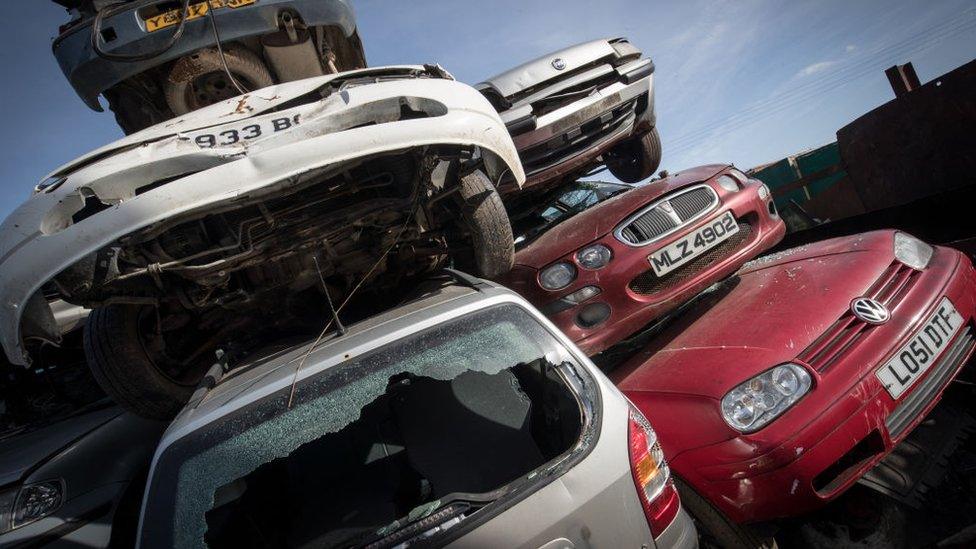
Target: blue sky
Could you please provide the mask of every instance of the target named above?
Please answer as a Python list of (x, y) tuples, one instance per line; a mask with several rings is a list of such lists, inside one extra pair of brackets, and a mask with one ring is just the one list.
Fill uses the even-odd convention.
[[(656, 108), (664, 149), (663, 167), (673, 171), (700, 164), (729, 161), (746, 168), (834, 140), (836, 130), (857, 116), (893, 98), (882, 69), (911, 59), (923, 83), (976, 57), (976, 8), (971, 0), (825, 0), (814, 2), (755, 0), (724, 1), (574, 0), (491, 1), (439, 0), (354, 0), (370, 65), (439, 62), (462, 81), (473, 83), (524, 61), (574, 43), (599, 37), (626, 36), (655, 61)], [(66, 83), (52, 56), (49, 42), (66, 16), (60, 7), (44, 0), (3, 0), (0, 4), (0, 66), (5, 74), (0, 110), (0, 219), (26, 198), (35, 183), (60, 164), (121, 136), (110, 113), (89, 111)]]

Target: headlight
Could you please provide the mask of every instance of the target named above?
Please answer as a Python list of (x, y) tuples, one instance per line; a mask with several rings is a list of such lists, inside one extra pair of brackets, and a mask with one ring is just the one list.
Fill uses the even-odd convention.
[(63, 500), (64, 486), (61, 480), (53, 480), (23, 486), (19, 489), (13, 489), (0, 493), (0, 534), (36, 521), (56, 511), (61, 505)]
[(13, 527), (16, 528), (43, 518), (59, 508), (63, 498), (63, 484), (59, 481), (48, 481), (24, 486), (20, 491), (13, 514)]
[(577, 260), (584, 268), (594, 270), (599, 269), (607, 265), (612, 256), (612, 251), (606, 246), (602, 244), (596, 244), (586, 247), (579, 251), (576, 255)]
[(922, 241), (906, 233), (898, 231), (894, 235), (894, 254), (897, 260), (909, 267), (918, 270), (922, 270), (926, 268), (934, 252), (934, 248)]
[(770, 196), (770, 190), (766, 184), (762, 184), (758, 190), (758, 195), (760, 199), (765, 200)]
[(577, 272), (576, 268), (572, 264), (565, 262), (559, 262), (545, 268), (540, 272), (539, 279), (541, 286), (548, 290), (558, 290), (566, 287), (576, 278)]
[(720, 175), (716, 180), (720, 187), (727, 191), (732, 192), (737, 192), (739, 189), (739, 185), (735, 178), (729, 175)]
[(743, 433), (749, 433), (758, 430), (777, 417), (799, 400), (811, 388), (811, 377), (803, 367), (795, 364), (787, 363), (771, 369), (736, 387), (723, 397), (721, 404), (723, 417), (730, 426)]
[(0, 535), (12, 529), (13, 527), (12, 523), (14, 506), (18, 490), (16, 488), (6, 491), (0, 492)]

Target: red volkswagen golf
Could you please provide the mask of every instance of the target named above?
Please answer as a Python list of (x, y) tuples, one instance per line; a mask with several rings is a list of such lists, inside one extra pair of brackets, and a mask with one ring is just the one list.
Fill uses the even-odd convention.
[(780, 241), (786, 231), (766, 186), (728, 165), (710, 165), (691, 169), (639, 187), (611, 183), (572, 181), (543, 193), (524, 194), (508, 205), (516, 241), (515, 267), (499, 281), (519, 292), (550, 317), (585, 353), (593, 355), (629, 336), (715, 282), (730, 275), (748, 260)]
[(657, 428), (668, 464), (677, 475), (682, 500), (704, 529), (726, 545), (748, 545), (750, 530), (741, 525), (803, 514), (839, 496), (903, 440), (940, 399), (944, 390), (974, 352), (973, 318), (976, 313), (976, 274), (968, 257), (953, 249), (930, 246), (903, 232), (887, 230), (830, 240), (757, 259), (684, 311), (639, 354), (613, 372), (612, 379)]

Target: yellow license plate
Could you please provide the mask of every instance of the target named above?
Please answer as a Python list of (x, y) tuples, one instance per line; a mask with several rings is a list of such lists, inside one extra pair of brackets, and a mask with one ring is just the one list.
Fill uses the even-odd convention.
[[(146, 18), (144, 20), (147, 32), (153, 32), (165, 28), (176, 25), (180, 22), (181, 13), (182, 9), (176, 9)], [(210, 0), (209, 5), (215, 9), (228, 8), (237, 8), (253, 4), (258, 0)], [(191, 20), (203, 17), (208, 13), (209, 8), (207, 2), (200, 2), (189, 6), (187, 20)]]

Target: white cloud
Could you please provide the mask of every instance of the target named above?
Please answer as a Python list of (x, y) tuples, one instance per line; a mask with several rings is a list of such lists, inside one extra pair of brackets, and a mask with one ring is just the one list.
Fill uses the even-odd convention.
[(857, 46), (853, 44), (850, 44), (845, 47), (845, 51), (848, 53), (850, 53), (856, 50), (857, 48)]
[(803, 77), (812, 75), (823, 71), (827, 69), (836, 64), (836, 61), (823, 61), (814, 63), (807, 66), (800, 70), (797, 74), (797, 76)]

